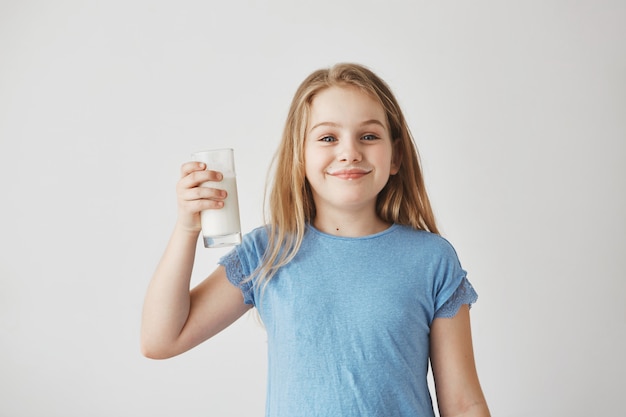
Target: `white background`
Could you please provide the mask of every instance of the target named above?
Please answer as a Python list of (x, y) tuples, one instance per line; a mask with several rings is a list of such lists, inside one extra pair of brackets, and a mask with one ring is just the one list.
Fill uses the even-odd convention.
[[(265, 390), (265, 335), (251, 315), (193, 351), (164, 362), (142, 358), (137, 340), (144, 291), (170, 233), (176, 214), (174, 189), (180, 166), (195, 149), (235, 147), (243, 230), (260, 225), (265, 176), (283, 126), (289, 102), (298, 84), (313, 70), (341, 61), (356, 61), (371, 67), (391, 85), (406, 113), (422, 156), (428, 187), (443, 233), (454, 245), (481, 298), (472, 310), (474, 341), (480, 377), (494, 417), (620, 415), (623, 411), (626, 340), (626, 167), (626, 3), (617, 0), (545, 1), (372, 1), (366, 0), (268, 1), (34, 1), (0, 0), (0, 349), (0, 416), (263, 416)], [(199, 248), (194, 283), (206, 275), (225, 251)]]

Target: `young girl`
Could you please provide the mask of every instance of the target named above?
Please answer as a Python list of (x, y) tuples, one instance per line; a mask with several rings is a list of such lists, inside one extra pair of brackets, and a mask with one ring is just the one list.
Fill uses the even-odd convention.
[(292, 102), (282, 140), (276, 156), (267, 223), (244, 236), (243, 242), (220, 260), (220, 267), (190, 292), (190, 279), (200, 227), (200, 210), (222, 208), (225, 192), (200, 186), (203, 182), (221, 180), (221, 173), (209, 170), (202, 163), (190, 162), (182, 165), (182, 176), (177, 187), (179, 213), (174, 232), (146, 293), (142, 326), (142, 352), (149, 358), (166, 358), (180, 354), (218, 333), (255, 306), (267, 330), (269, 359), (266, 415), (274, 417), (319, 416), (434, 416), (426, 379), (430, 359), (441, 416), (489, 416), (475, 368), (470, 330), (469, 307), (477, 298), (451, 245), (439, 236), (425, 187), (416, 149), (402, 112), (388, 86), (367, 68), (349, 63), (312, 73), (299, 87)]

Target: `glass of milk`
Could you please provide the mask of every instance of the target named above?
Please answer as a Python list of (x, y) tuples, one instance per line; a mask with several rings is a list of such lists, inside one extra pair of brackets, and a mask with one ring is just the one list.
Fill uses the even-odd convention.
[(212, 248), (241, 244), (241, 230), (234, 160), (234, 149), (216, 149), (192, 153), (192, 160), (205, 163), (208, 170), (219, 171), (223, 176), (223, 180), (216, 182), (211, 181), (203, 183), (201, 186), (225, 190), (227, 194), (223, 208), (205, 210), (201, 212), (201, 220), (203, 240), (205, 248)]

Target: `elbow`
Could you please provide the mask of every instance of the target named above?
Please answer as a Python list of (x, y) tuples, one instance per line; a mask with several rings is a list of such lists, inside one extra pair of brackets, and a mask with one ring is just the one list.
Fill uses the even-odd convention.
[(166, 358), (156, 350), (153, 349), (143, 344), (141, 344), (140, 349), (141, 354), (142, 354), (145, 358), (157, 360), (164, 359)]
[(149, 359), (160, 360), (166, 359), (170, 358), (174, 356), (169, 349), (165, 349), (160, 344), (149, 341), (142, 337), (140, 344), (140, 351), (143, 356)]
[(144, 345), (141, 345), (140, 351), (143, 356), (149, 359), (158, 360), (168, 359), (174, 356), (164, 351), (159, 350), (157, 349), (153, 349)]
[(148, 344), (147, 344), (143, 342), (141, 343), (140, 344), (140, 351), (141, 353), (145, 358), (158, 360), (159, 359), (165, 359), (162, 354), (163, 353), (158, 351)]

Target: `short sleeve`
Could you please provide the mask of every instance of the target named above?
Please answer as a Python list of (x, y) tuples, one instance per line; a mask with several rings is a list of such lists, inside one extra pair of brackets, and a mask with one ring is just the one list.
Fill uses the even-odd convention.
[(451, 296), (435, 313), (435, 318), (451, 318), (455, 316), (459, 309), (464, 304), (468, 304), (470, 308), (472, 304), (477, 301), (478, 295), (469, 281), (466, 277), (464, 277), (453, 294)]
[(234, 249), (219, 259), (218, 263), (225, 268), (227, 277), (230, 282), (241, 290), (246, 304), (255, 305), (254, 300), (253, 285), (251, 281), (247, 279), (246, 275), (243, 270), (237, 249)]

